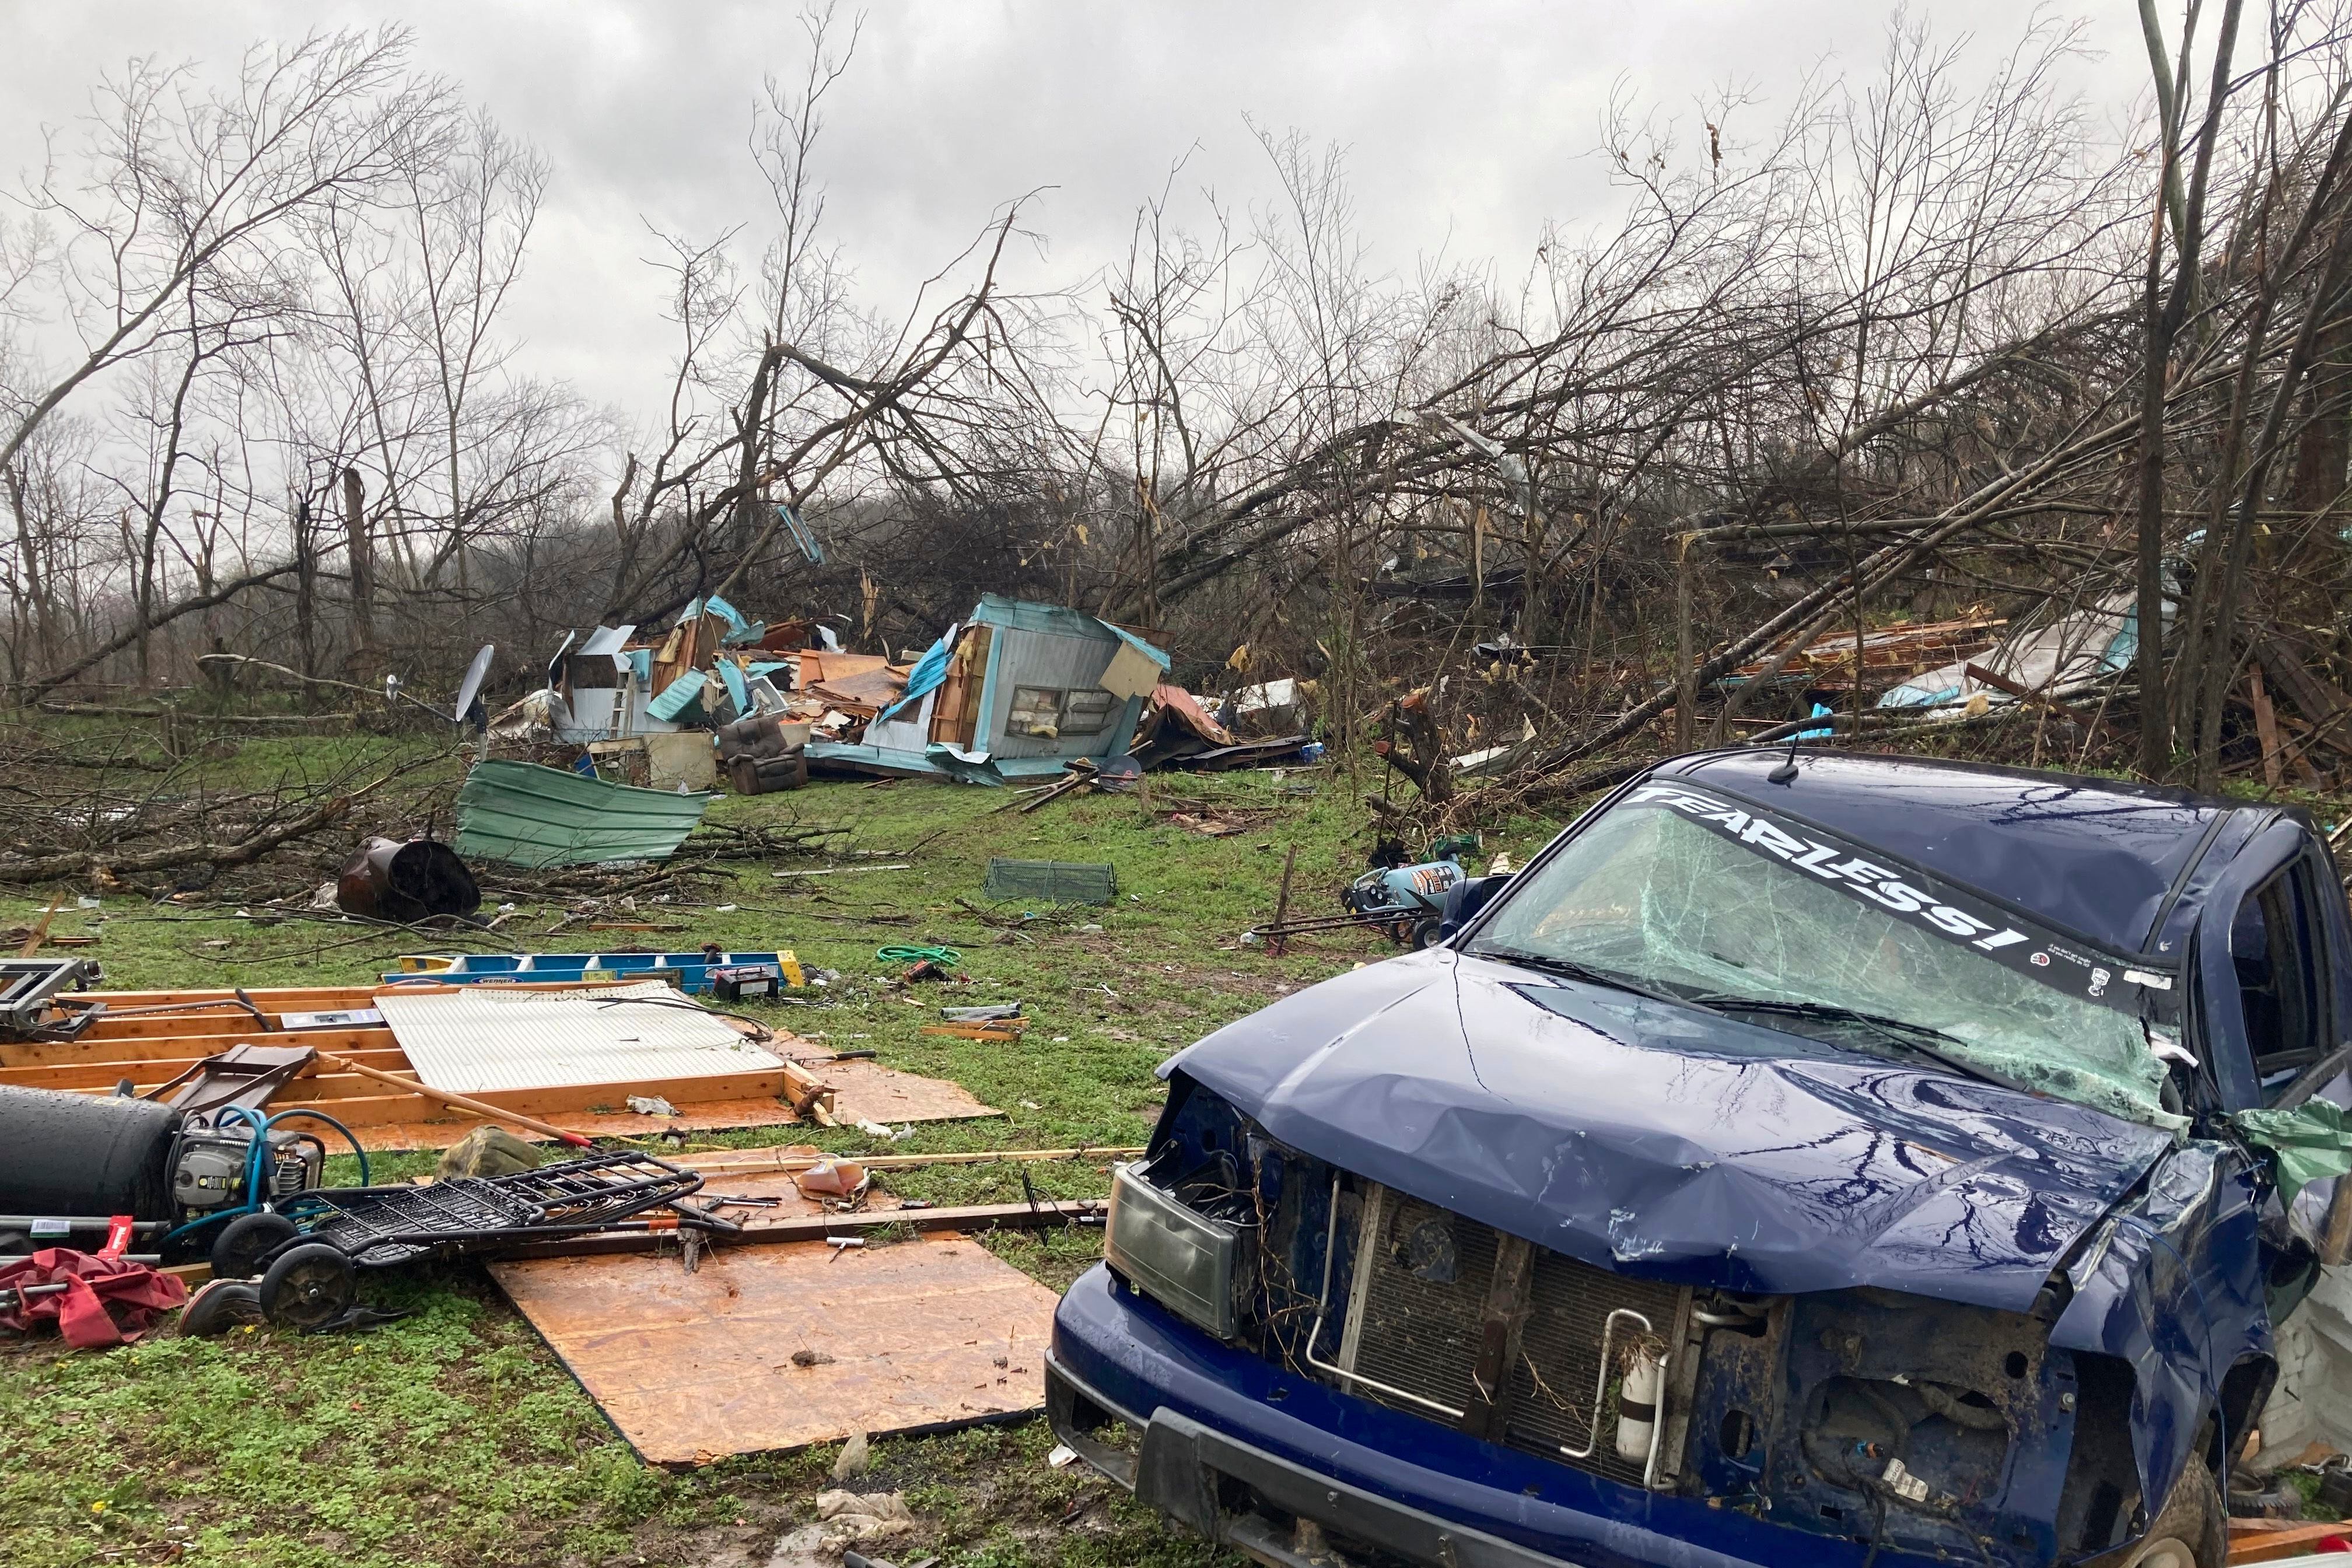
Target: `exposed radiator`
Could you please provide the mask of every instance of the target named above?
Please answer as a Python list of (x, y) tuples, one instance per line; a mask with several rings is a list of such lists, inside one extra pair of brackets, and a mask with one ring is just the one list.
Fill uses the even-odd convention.
[[(1338, 1364), (1359, 1379), (1352, 1391), (1449, 1426), (1477, 1401), (1475, 1382), (1486, 1315), (1503, 1240), (1492, 1227), (1387, 1189), (1374, 1187), (1366, 1194), (1365, 1244), (1359, 1253)], [(1604, 1399), (1598, 1443), (1592, 1441), (1591, 1411), (1606, 1323), (1612, 1310), (1639, 1311), (1670, 1344), (1679, 1331), (1684, 1293), (1674, 1286), (1624, 1278), (1538, 1247), (1534, 1253), (1526, 1321), (1509, 1373), (1501, 1440), (1516, 1447), (1638, 1487), (1644, 1466), (1618, 1458), (1615, 1442), (1615, 1376)], [(1560, 1451), (1591, 1446), (1590, 1458), (1571, 1459)]]

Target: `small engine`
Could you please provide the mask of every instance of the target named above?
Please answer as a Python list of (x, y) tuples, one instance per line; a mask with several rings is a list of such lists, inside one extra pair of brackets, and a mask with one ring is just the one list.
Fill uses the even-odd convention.
[(182, 1125), (170, 1158), (170, 1189), (173, 1204), (193, 1215), (261, 1199), (271, 1202), (320, 1185), (325, 1152), (323, 1142), (311, 1132), (280, 1128), (268, 1131), (261, 1156), (260, 1183), (265, 1191), (249, 1194), (246, 1190), (252, 1167), (255, 1131), (240, 1120), (225, 1119), (218, 1125), (193, 1117)]
[[(262, 1130), (267, 1110), (224, 1109), (191, 1113), (152, 1100), (93, 1095), (0, 1084), (0, 1190), (11, 1213), (32, 1216), (131, 1216), (140, 1222), (171, 1226), (262, 1202), (277, 1202), (321, 1184), (327, 1146), (306, 1117)], [(257, 1184), (253, 1181), (255, 1137), (262, 1137)]]

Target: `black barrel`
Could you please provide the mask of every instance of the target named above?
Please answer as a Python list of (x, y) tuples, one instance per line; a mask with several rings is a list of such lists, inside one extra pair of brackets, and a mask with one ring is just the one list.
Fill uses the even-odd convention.
[(167, 1163), (181, 1112), (158, 1102), (0, 1085), (0, 1213), (63, 1215), (129, 1215), (144, 1221), (173, 1218)]

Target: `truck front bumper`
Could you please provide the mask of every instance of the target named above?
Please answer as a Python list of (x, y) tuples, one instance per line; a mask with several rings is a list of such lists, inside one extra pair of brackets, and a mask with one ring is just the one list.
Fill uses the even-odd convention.
[[(1048, 1355), (1046, 1373), (1047, 1415), (1057, 1436), (1093, 1467), (1145, 1502), (1218, 1544), (1228, 1545), (1282, 1568), (1328, 1568), (1329, 1558), (1303, 1553), (1297, 1524), (1285, 1528), (1281, 1515), (1311, 1521), (1342, 1535), (1377, 1540), (1388, 1553), (1433, 1568), (1561, 1568), (1563, 1561), (1436, 1518), (1239, 1442), (1163, 1406), (1146, 1421), (1111, 1408)], [(1141, 1435), (1134, 1452), (1101, 1441), (1099, 1418), (1108, 1414)]]
[[(1100, 1265), (1073, 1285), (1057, 1311), (1045, 1368), (1047, 1415), (1057, 1437), (1099, 1472), (1207, 1538), (1282, 1568), (1329, 1568), (1299, 1521), (1388, 1559), (1440, 1568), (1755, 1568), (1769, 1564), (1859, 1564), (1863, 1552), (1853, 1543), (1788, 1529), (1700, 1500), (1644, 1493), (1352, 1397), (1212, 1340), (1120, 1283)], [(1884, 1568), (1906, 1559), (1892, 1549), (1879, 1554)]]

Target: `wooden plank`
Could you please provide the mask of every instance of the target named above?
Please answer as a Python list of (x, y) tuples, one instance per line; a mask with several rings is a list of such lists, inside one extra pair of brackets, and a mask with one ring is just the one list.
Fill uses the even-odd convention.
[(2283, 783), (2280, 732), (2275, 712), (2265, 686), (2262, 664), (2253, 661), (2247, 666), (2246, 678), (2249, 702), (2252, 710), (2262, 751), (2262, 764), (2266, 785), (2275, 791)]
[[(124, 1061), (97, 1060), (34, 1067), (0, 1067), (0, 1083), (56, 1089), (110, 1089), (124, 1077), (132, 1079), (142, 1095), (196, 1065), (197, 1058), (185, 1061)], [(349, 1058), (389, 1071), (405, 1071), (409, 1068), (405, 1058), (395, 1050), (349, 1053)], [(322, 1088), (307, 1093), (293, 1089), (280, 1100), (331, 1096), (354, 1090)]]
[[(944, 1429), (1024, 1414), (1042, 1407), (1044, 1357), (1056, 1296), (966, 1237), (948, 1233), (839, 1253), (820, 1241), (711, 1253), (691, 1275), (665, 1259), (600, 1257), (492, 1264), (492, 1277), (646, 1461), (671, 1467), (705, 1464), (727, 1456), (801, 1448), (853, 1436)], [(816, 1364), (795, 1365), (795, 1351)]]
[(2308, 721), (2325, 730), (2352, 709), (2352, 698), (2315, 674), (2294, 649), (2276, 637), (2264, 636), (2252, 639), (2251, 649), (2263, 665), (2269, 678)]
[[(1082, 1146), (1058, 1149), (981, 1151), (893, 1155), (856, 1155), (856, 1163), (868, 1171), (876, 1171), (994, 1163), (1036, 1163), (1086, 1161), (1104, 1164), (1139, 1158), (1147, 1151), (1141, 1146), (1092, 1148)], [(802, 1171), (834, 1156), (797, 1152), (790, 1145), (756, 1150), (731, 1150), (672, 1159), (673, 1163), (711, 1176)], [(2352, 1215), (2352, 1202), (2345, 1205), (2347, 1215)]]
[[(545, 1117), (570, 1111), (592, 1111), (605, 1108), (619, 1110), (628, 1097), (660, 1098), (680, 1106), (700, 1100), (734, 1100), (777, 1097), (790, 1088), (790, 1075), (781, 1068), (767, 1070), (637, 1083), (609, 1083), (544, 1087), (523, 1089), (485, 1090), (465, 1097), (528, 1116)], [(292, 1088), (333, 1076), (331, 1068), (306, 1076)], [(394, 1075), (407, 1081), (416, 1081), (416, 1075), (404, 1065)], [(299, 1094), (280, 1097), (281, 1102), (299, 1099)]]
[[(827, 1214), (805, 1218), (785, 1218), (746, 1228), (740, 1235), (713, 1238), (713, 1246), (780, 1245), (821, 1240), (831, 1236), (854, 1236), (887, 1226), (902, 1226), (916, 1232), (1057, 1228), (1064, 1226), (1100, 1224), (1108, 1213), (1105, 1200), (1043, 1200), (1034, 1207), (1024, 1203)], [(591, 1257), (657, 1251), (675, 1243), (669, 1237), (638, 1232), (615, 1232), (520, 1245), (503, 1255), (514, 1259)], [(730, 1189), (747, 1177), (729, 1177)]]
[(102, 1065), (132, 1069), (131, 1076), (168, 1076), (204, 1058), (224, 1053), (238, 1044), (324, 1050), (375, 1065), (408, 1066), (406, 1058), (384, 1033), (359, 1037), (356, 1043), (338, 1043), (339, 1036), (331, 1032), (315, 1036), (265, 1035), (243, 1041), (217, 1040), (152, 1042), (101, 1042), (79, 1047), (42, 1041), (22, 1049), (0, 1047), (0, 1074), (37, 1072)]
[(987, 1043), (1017, 1043), (1025, 1031), (1027, 1021), (1024, 1017), (988, 1022), (951, 1022), (925, 1026), (919, 1032), (924, 1036), (950, 1037)]
[[(789, 1128), (801, 1122), (789, 1107), (773, 1099), (707, 1102), (686, 1108), (679, 1118), (665, 1118), (622, 1111), (602, 1114), (583, 1111), (552, 1113), (545, 1120), (593, 1139), (613, 1138), (640, 1139), (667, 1132), (685, 1133), (757, 1128)], [(402, 1115), (373, 1118), (367, 1126), (353, 1125), (370, 1152), (438, 1149), (451, 1146), (482, 1123), (472, 1117), (446, 1118), (444, 1109), (416, 1097)], [(368, 1101), (340, 1101), (331, 1113), (342, 1116), (342, 1106)]]
[(37, 921), (24, 939), (17, 956), (28, 958), (34, 955), (47, 938), (55, 915), (63, 906), (67, 894), (61, 889), (39, 917)]
[[(665, 1099), (682, 1109), (704, 1100), (730, 1102), (761, 1098), (775, 1100), (791, 1088), (792, 1077), (783, 1069), (638, 1084), (601, 1084), (484, 1092), (469, 1098), (534, 1117), (621, 1107), (629, 1096)], [(20, 1077), (21, 1069), (0, 1069), (0, 1080), (30, 1087), (108, 1092), (125, 1076), (132, 1079), (137, 1094), (147, 1095), (190, 1064), (99, 1064), (88, 1067), (32, 1069), (42, 1073), (72, 1075), (81, 1081)], [(330, 1104), (345, 1099), (383, 1096), (386, 1087), (356, 1075), (320, 1069), (299, 1078), (272, 1102), (278, 1106), (312, 1102)], [(378, 1059), (364, 1062), (413, 1082), (415, 1077), (404, 1056), (380, 1052)], [(788, 1120), (783, 1105), (776, 1105), (775, 1120)], [(430, 1096), (418, 1094), (415, 1099), (431, 1104)]]
[(2352, 1521), (2286, 1525), (2283, 1528), (2254, 1529), (2249, 1527), (2274, 1524), (2274, 1521), (2231, 1521), (2226, 1563), (2232, 1565), (2294, 1560), (2311, 1554), (2319, 1543), (2332, 1537), (2352, 1538)]

